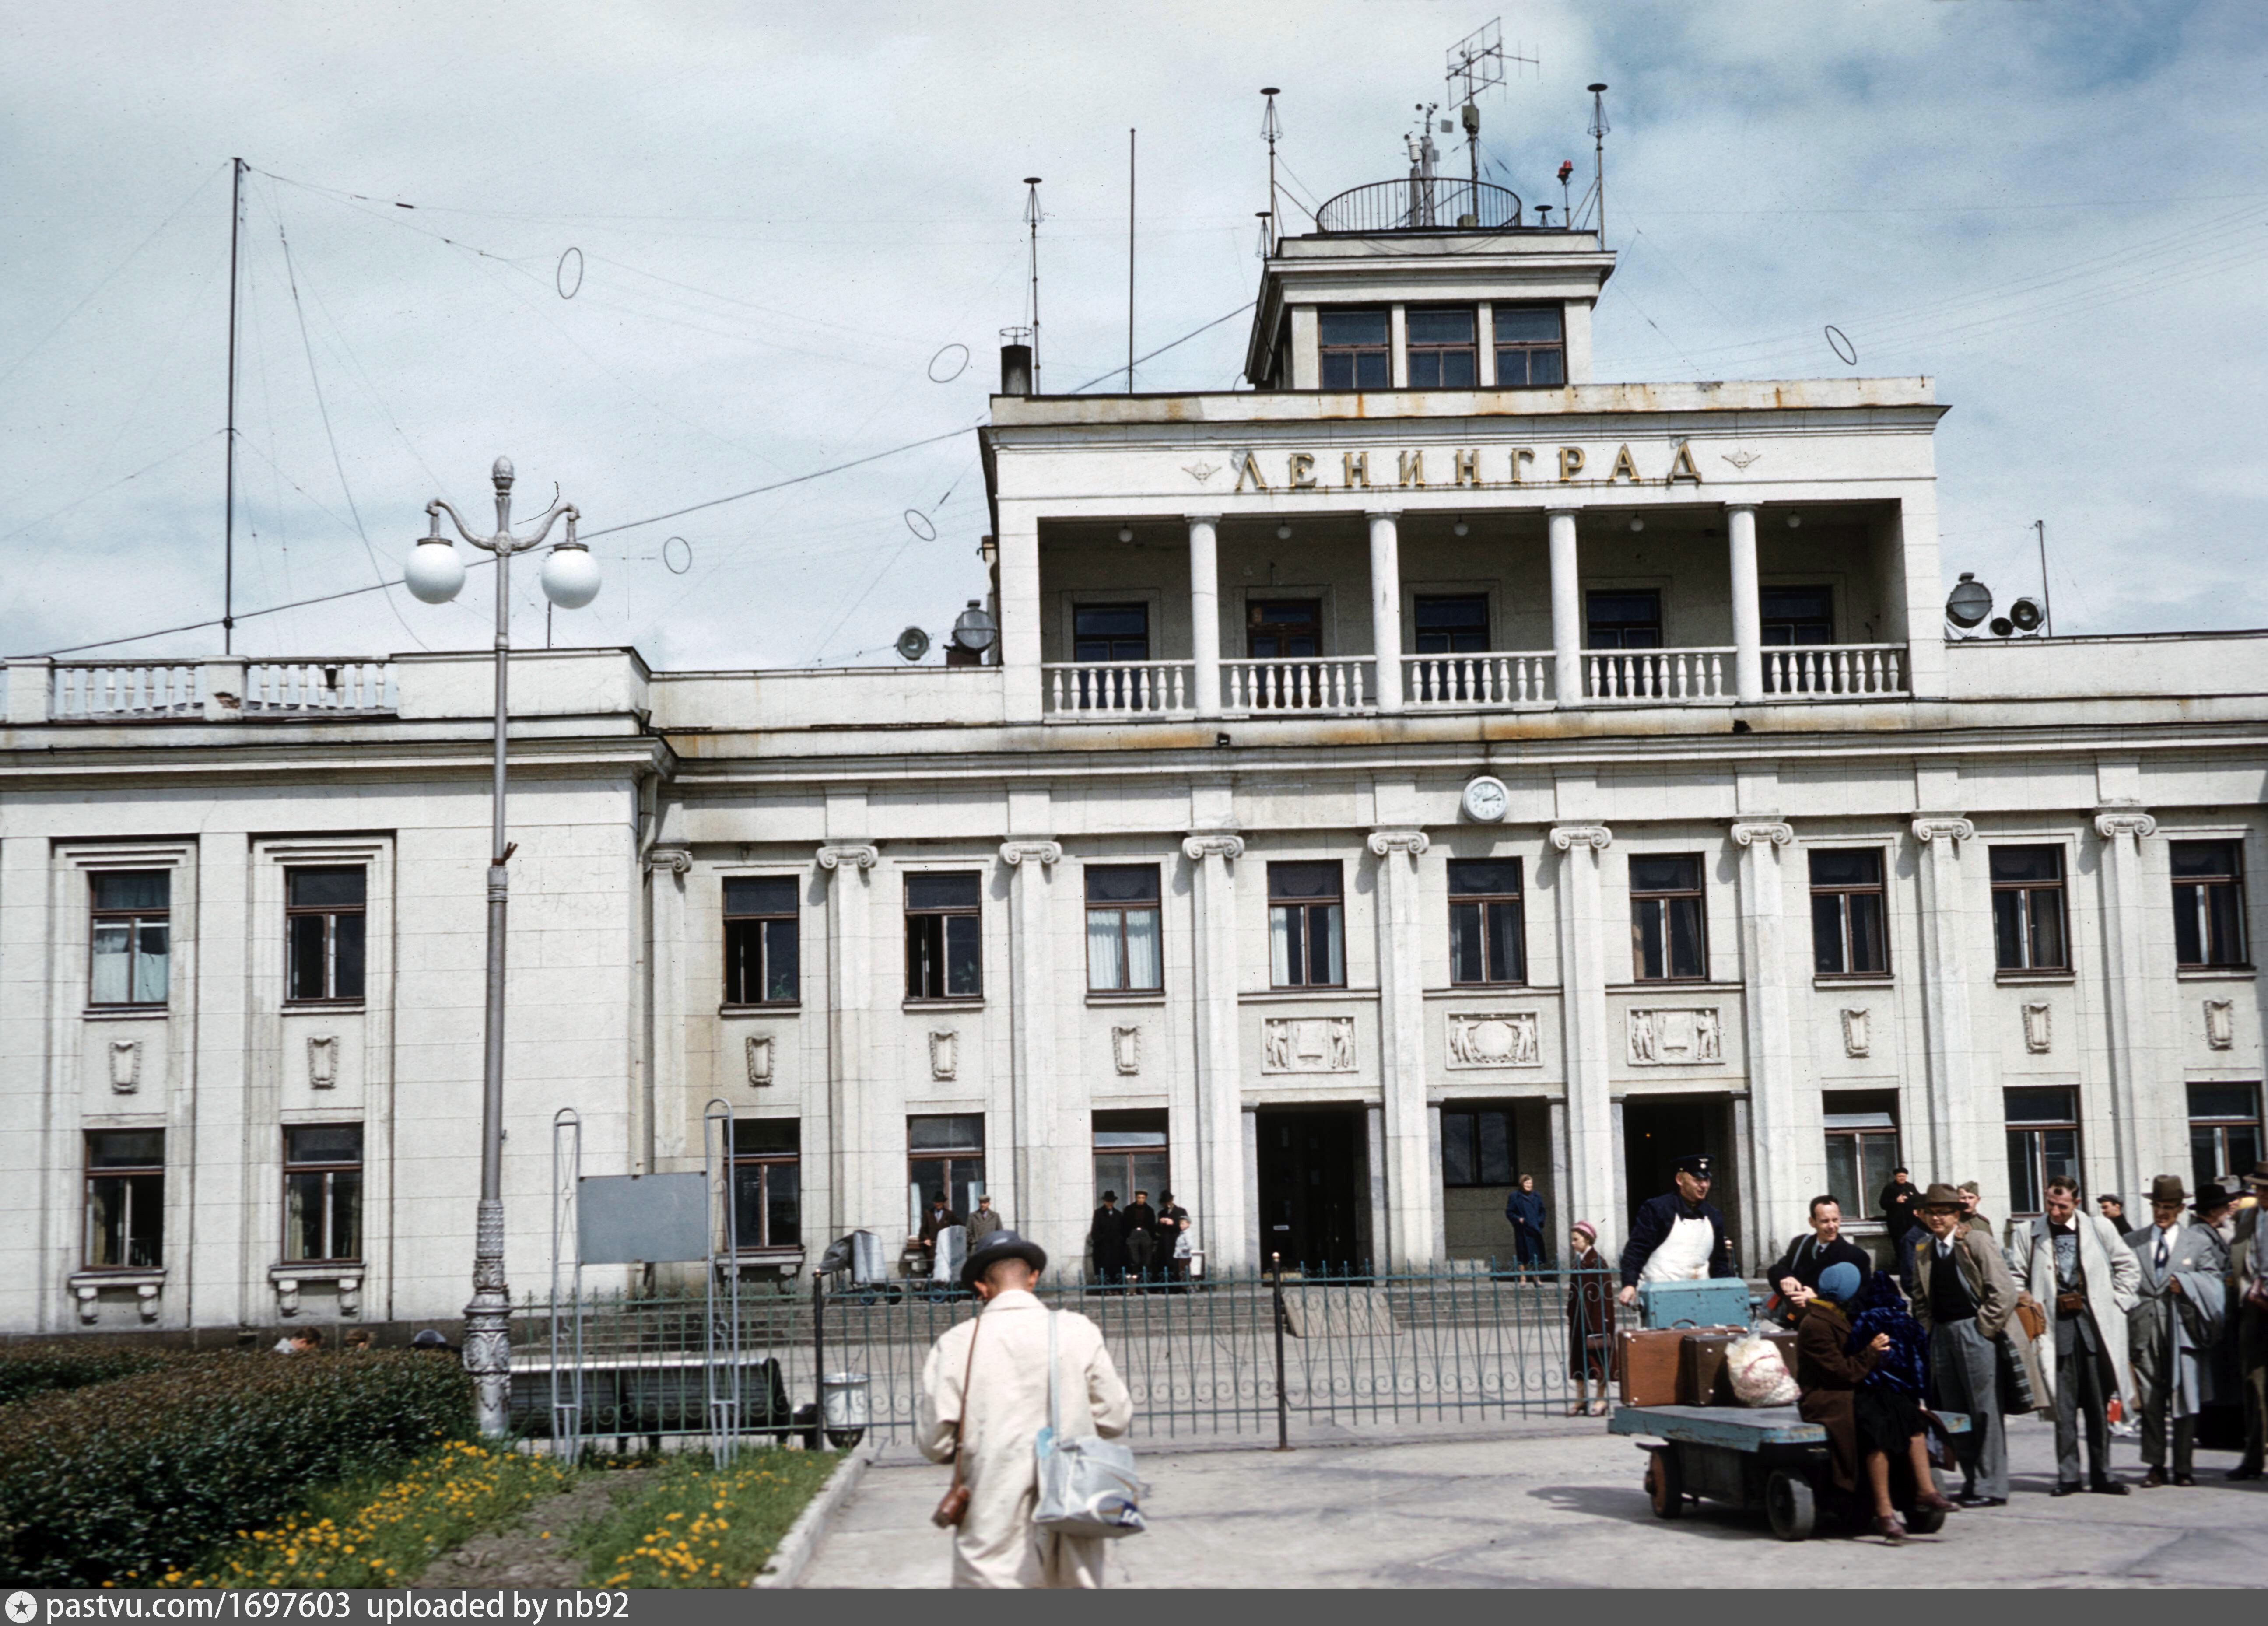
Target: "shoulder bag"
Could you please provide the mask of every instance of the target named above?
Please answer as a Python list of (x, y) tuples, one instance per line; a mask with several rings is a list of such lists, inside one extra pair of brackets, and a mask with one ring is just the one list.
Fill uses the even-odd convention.
[(960, 1408), (954, 1429), (954, 1473), (951, 1485), (932, 1515), (933, 1524), (941, 1528), (956, 1529), (963, 1523), (970, 1503), (970, 1492), (963, 1478), (962, 1442), (967, 1414), (970, 1402), (969, 1377), (973, 1368), (974, 1349), (982, 1319), (981, 1313), (971, 1321), (971, 1336)]
[(1034, 1520), (1039, 1528), (1068, 1536), (1116, 1538), (1142, 1532), (1146, 1527), (1138, 1503), (1142, 1488), (1130, 1447), (1092, 1435), (1071, 1438), (1060, 1438), (1057, 1385), (1059, 1311), (1049, 1312), (1048, 1425), (1036, 1440), (1038, 1495)]

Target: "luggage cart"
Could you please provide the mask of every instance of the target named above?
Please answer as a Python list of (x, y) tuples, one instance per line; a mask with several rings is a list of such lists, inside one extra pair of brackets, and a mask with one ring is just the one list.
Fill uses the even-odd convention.
[[(1682, 1517), (1688, 1499), (1718, 1501), (1746, 1512), (1764, 1511), (1774, 1534), (1785, 1541), (1802, 1541), (1814, 1534), (1820, 1511), (1863, 1527), (1869, 1516), (1867, 1502), (1835, 1488), (1830, 1474), (1827, 1434), (1822, 1425), (1801, 1420), (1795, 1407), (1662, 1406), (1618, 1406), (1609, 1419), (1609, 1432), (1639, 1438), (1648, 1458), (1645, 1483), (1654, 1512), (1664, 1519)], [(1944, 1512), (1913, 1511), (1910, 1493), (1899, 1509), (1911, 1534), (1927, 1535), (1942, 1528)], [(1948, 1432), (1967, 1432), (1970, 1421), (1966, 1414), (1936, 1415)]]

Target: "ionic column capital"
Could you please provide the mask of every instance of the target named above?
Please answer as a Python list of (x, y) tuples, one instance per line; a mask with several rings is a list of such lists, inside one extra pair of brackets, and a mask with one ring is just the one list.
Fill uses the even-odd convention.
[(1731, 839), (1739, 846), (1748, 848), (1762, 841), (1775, 848), (1791, 845), (1794, 838), (1792, 827), (1785, 821), (1771, 820), (1743, 820), (1734, 822), (1730, 828)]
[(689, 873), (694, 863), (689, 849), (682, 847), (657, 847), (649, 850), (644, 859), (644, 867), (651, 872), (666, 870), (681, 876)]
[(1567, 851), (1578, 845), (1602, 853), (1611, 843), (1614, 833), (1604, 824), (1570, 824), (1552, 827), (1550, 835), (1553, 846), (1559, 850)]
[(1922, 816), (1912, 820), (1911, 828), (1915, 839), (1926, 845), (1940, 838), (1946, 839), (1950, 846), (1971, 839), (1975, 836), (1975, 828), (1971, 820), (1961, 816)]
[(1219, 857), (1230, 863), (1241, 857), (1246, 846), (1240, 835), (1226, 832), (1192, 833), (1181, 843), (1185, 857), (1195, 862), (1208, 857)]
[(2121, 808), (2099, 812), (2093, 821), (2098, 835), (2107, 841), (2126, 836), (2138, 841), (2155, 834), (2156, 822), (2153, 815), (2139, 809)]
[(1425, 853), (1430, 847), (1430, 837), (1421, 829), (1402, 828), (1374, 830), (1367, 837), (1367, 845), (1373, 854), (1381, 857), (1395, 852), (1407, 853), (1412, 859)]
[(1218, 511), (1210, 512), (1188, 512), (1183, 515), (1184, 522), (1189, 525), (1199, 525), (1218, 526), (1222, 516)]
[(1063, 851), (1059, 842), (1052, 840), (1010, 840), (1002, 843), (999, 849), (1000, 857), (1012, 867), (1019, 866), (1028, 859), (1044, 866), (1050, 866), (1061, 859)]
[(871, 843), (824, 845), (816, 851), (817, 861), (821, 868), (830, 872), (847, 865), (860, 870), (872, 870), (879, 861), (879, 849)]

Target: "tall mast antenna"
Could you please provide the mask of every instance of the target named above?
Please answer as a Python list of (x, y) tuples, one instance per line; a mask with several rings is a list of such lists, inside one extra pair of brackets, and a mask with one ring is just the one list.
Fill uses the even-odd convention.
[(239, 303), (238, 275), (241, 217), (241, 183), (246, 166), (240, 157), (232, 158), (232, 172), (226, 424), (226, 451), (225, 498), (224, 653), (232, 653), (233, 523), (233, 490), (236, 460), (237, 342)]
[(2042, 574), (2043, 606), (2045, 636), (2053, 636), (2051, 596), (2049, 581), (2043, 520), (2035, 520)]
[(1043, 217), (1036, 189), (1042, 178), (1033, 176), (1024, 178), (1028, 192), (1025, 217), (1029, 230), (1029, 291), (1032, 359), (1032, 394), (1037, 395), (1043, 393), (1041, 386), (1040, 311), (1036, 245), (1038, 226)]
[(1277, 167), (1277, 144), (1282, 133), (1275, 102), (1275, 97), (1281, 93), (1278, 87), (1263, 87), (1262, 93), (1266, 99), (1263, 131), (1268, 148), (1270, 209), (1266, 217), (1267, 253), (1271, 257), (1279, 235)]
[(1596, 228), (1600, 239), (1600, 247), (1604, 248), (1603, 136), (1612, 129), (1603, 108), (1603, 93), (1609, 87), (1605, 83), (1593, 83), (1587, 88), (1594, 97), (1594, 105), (1593, 120), (1589, 130), (1594, 140), (1594, 191), (1596, 198)]
[(1451, 99), (1461, 102), (1462, 126), (1468, 141), (1469, 177), (1473, 188), (1473, 211), (1477, 217), (1478, 156), (1476, 145), (1481, 122), (1476, 98), (1480, 92), (1504, 85), (1506, 63), (1540, 68), (1540, 57), (1527, 55), (1517, 43), (1508, 55), (1501, 41), (1501, 18), (1494, 19), (1447, 49), (1446, 78)]
[(1130, 395), (1135, 390), (1136, 179), (1137, 130), (1130, 127), (1129, 158), (1128, 280), (1128, 361), (1126, 372), (1126, 390)]

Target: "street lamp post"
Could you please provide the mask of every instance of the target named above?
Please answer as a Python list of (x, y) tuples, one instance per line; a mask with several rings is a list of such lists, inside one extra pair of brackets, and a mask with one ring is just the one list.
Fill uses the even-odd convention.
[(514, 849), (506, 840), (506, 764), (510, 632), (509, 569), (512, 555), (540, 547), (558, 518), (567, 519), (565, 537), (546, 557), (540, 578), (548, 598), (563, 607), (579, 608), (597, 595), (598, 568), (575, 534), (578, 511), (569, 503), (555, 503), (530, 536), (512, 535), (511, 496), (515, 474), (510, 460), (499, 456), (493, 467), (497, 528), (493, 536), (476, 536), (450, 504), (438, 497), (428, 503), (429, 533), (414, 549), (403, 579), (413, 595), (425, 603), (447, 603), (462, 588), (466, 570), (439, 526), (446, 511), (466, 542), (497, 556), (491, 857), (487, 874), (487, 937), (481, 1184), (477, 1212), (473, 1296), (466, 1308), (462, 1361), (475, 1382), (477, 1420), (483, 1433), (499, 1437), (508, 1432), (510, 1390), (509, 1296), (505, 1280), (501, 1173), (503, 1127), (508, 861)]

